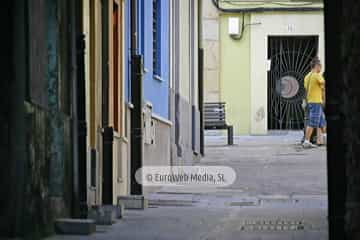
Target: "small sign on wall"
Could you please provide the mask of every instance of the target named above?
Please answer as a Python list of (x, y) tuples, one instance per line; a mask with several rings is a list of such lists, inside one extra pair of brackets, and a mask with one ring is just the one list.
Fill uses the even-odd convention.
[(267, 59), (266, 62), (266, 67), (267, 71), (270, 71), (271, 69), (271, 59)]
[(290, 33), (294, 33), (295, 31), (295, 25), (293, 24), (287, 24), (286, 29), (287, 32)]
[(240, 29), (239, 18), (237, 17), (229, 17), (228, 22), (228, 32), (230, 36), (238, 36), (240, 33)]

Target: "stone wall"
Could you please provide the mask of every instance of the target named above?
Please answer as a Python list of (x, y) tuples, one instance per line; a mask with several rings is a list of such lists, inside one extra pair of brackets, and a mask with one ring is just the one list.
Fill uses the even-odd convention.
[(204, 50), (204, 92), (205, 102), (212, 102), (220, 100), (220, 78), (219, 80), (220, 72), (220, 49), (219, 26), (219, 13), (213, 4), (211, 0), (202, 0), (202, 43)]
[(9, 25), (11, 29), (5, 38), (6, 50), (2, 56), (7, 64), (4, 79), (1, 83), (2, 92), (0, 99), (1, 108), (0, 113), (0, 154), (2, 160), (1, 183), (1, 210), (6, 209), (0, 213), (0, 238), (4, 236), (13, 236), (31, 239), (39, 239), (53, 231), (53, 218), (70, 216), (72, 204), (72, 186), (73, 182), (72, 159), (72, 139), (71, 132), (72, 120), (69, 114), (65, 113), (65, 102), (69, 103), (71, 98), (69, 89), (65, 87), (68, 80), (68, 70), (61, 71), (66, 63), (61, 60), (69, 59), (68, 51), (57, 52), (58, 43), (66, 43), (68, 39), (61, 41), (57, 31), (60, 29), (59, 15), (68, 19), (57, 7), (56, 1), (32, 0), (28, 3), (18, 0), (5, 2), (4, 14), (11, 20)]

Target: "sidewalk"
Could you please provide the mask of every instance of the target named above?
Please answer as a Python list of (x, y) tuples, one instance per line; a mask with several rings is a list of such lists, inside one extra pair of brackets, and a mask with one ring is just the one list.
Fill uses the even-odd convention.
[(112, 226), (97, 228), (97, 233), (90, 236), (55, 236), (48, 239), (54, 240), (91, 239), (107, 240), (116, 239), (154, 239), (168, 240), (172, 239), (191, 240), (203, 239), (211, 240), (215, 239), (268, 240), (327, 240), (327, 228), (326, 217), (327, 213), (326, 178), (326, 147), (304, 150), (299, 144), (301, 137), (301, 132), (281, 133), (264, 136), (258, 136), (236, 137), (234, 146), (226, 146), (226, 137), (206, 137), (206, 156), (201, 160), (200, 165), (221, 165), (233, 167), (237, 174), (237, 180), (232, 186), (220, 189), (206, 190), (202, 188), (183, 189), (167, 187), (156, 193), (149, 195), (150, 208), (144, 211), (126, 211), (125, 217)]

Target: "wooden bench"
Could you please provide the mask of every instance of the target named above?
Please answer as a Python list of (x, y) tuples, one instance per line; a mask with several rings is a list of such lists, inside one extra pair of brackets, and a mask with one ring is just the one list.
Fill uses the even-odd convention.
[(204, 104), (204, 114), (205, 130), (227, 130), (228, 132), (228, 145), (233, 145), (233, 126), (226, 124), (225, 103), (223, 102), (209, 102)]

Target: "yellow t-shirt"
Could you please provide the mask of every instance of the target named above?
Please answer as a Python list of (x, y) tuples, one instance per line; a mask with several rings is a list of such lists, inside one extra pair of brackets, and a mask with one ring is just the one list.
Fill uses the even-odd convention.
[[(304, 86), (306, 90), (307, 102), (310, 103), (323, 103), (323, 97), (322, 93), (324, 89), (325, 83), (325, 81), (322, 75), (323, 74), (311, 72), (305, 76), (304, 82)], [(306, 88), (309, 86), (309, 89)]]

